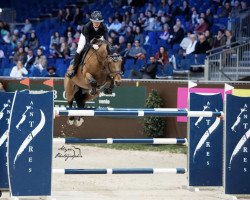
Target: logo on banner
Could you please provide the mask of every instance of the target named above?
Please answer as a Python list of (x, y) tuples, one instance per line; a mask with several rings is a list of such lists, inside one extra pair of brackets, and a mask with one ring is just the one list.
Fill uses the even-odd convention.
[[(31, 100), (30, 105), (26, 106), (26, 110), (23, 113), (21, 118), (17, 124), (16, 127), (16, 129), (20, 131), (25, 132), (28, 130), (29, 132), (27, 136), (23, 141), (16, 154), (14, 160), (14, 165), (19, 157), (23, 154), (24, 150), (28, 148), (29, 153), (30, 152), (33, 152), (33, 147), (28, 145), (30, 145), (30, 144), (41, 131), (42, 130), (44, 126), (46, 121), (44, 112), (40, 109), (39, 108), (39, 112), (34, 112), (33, 103)], [(35, 121), (34, 120), (34, 115), (35, 115), (38, 114), (39, 116), (39, 120)], [(32, 162), (31, 159), (30, 162)]]
[[(5, 103), (4, 102), (3, 107), (0, 112), (0, 121), (5, 119), (7, 124), (8, 126), (9, 122), (9, 119), (10, 111), (12, 103), (13, 102), (9, 99), (8, 98), (7, 103)], [(2, 146), (7, 139), (8, 137), (8, 127), (3, 134), (0, 139), (0, 147)], [(4, 117), (5, 113), (7, 115), (9, 115), (5, 118)]]
[[(229, 165), (229, 169), (231, 170), (232, 163), (234, 158), (238, 155), (241, 149), (244, 151), (242, 152), (248, 154), (248, 150), (247, 147), (244, 147), (245, 143), (247, 142), (250, 137), (250, 130), (248, 127), (248, 122), (246, 122), (244, 121), (248, 119), (247, 109), (248, 107), (246, 103), (240, 110), (238, 115), (231, 129), (233, 133), (233, 134), (237, 134), (237, 128), (239, 127), (245, 131), (244, 135), (241, 138), (234, 149), (234, 150), (230, 158)], [(245, 156), (243, 159), (243, 162), (247, 163), (247, 159)], [(245, 167), (244, 169), (245, 173), (247, 169)]]
[[(209, 128), (204, 132), (197, 145), (194, 151), (193, 156), (193, 162), (195, 162), (195, 160), (197, 153), (203, 146), (210, 147), (210, 142), (208, 142), (208, 140), (209, 136), (213, 134), (213, 133), (219, 125), (220, 123), (220, 118), (216, 118), (216, 119), (210, 127), (210, 124), (211, 120), (205, 118), (206, 122), (205, 122), (208, 127), (209, 125)], [(197, 121), (196, 121), (194, 125), (198, 128), (200, 128), (199, 125), (202, 121), (203, 121), (204, 117), (199, 117)], [(210, 109), (210, 102), (208, 101), (206, 105), (203, 106), (203, 111), (208, 111), (206, 110)], [(206, 156), (210, 156), (210, 152), (206, 152)], [(207, 165), (209, 165), (209, 161), (207, 161)], [(217, 111), (219, 110), (215, 109), (216, 112), (219, 112)]]
[[(201, 121), (202, 121), (204, 117), (199, 117), (197, 121), (196, 120), (195, 125), (198, 129), (200, 127), (198, 126)], [(205, 110), (210, 109), (210, 103), (209, 100), (205, 106), (203, 106), (203, 110), (201, 111), (207, 111)]]

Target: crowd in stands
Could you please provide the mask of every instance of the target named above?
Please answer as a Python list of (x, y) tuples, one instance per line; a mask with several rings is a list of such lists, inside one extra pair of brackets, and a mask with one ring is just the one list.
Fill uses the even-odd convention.
[[(116, 52), (122, 55), (124, 59), (124, 65), (125, 77), (134, 78), (147, 78), (154, 79), (157, 73), (170, 74), (173, 68), (177, 68), (181, 62), (181, 68), (190, 70), (191, 63), (198, 59), (200, 54), (204, 59), (208, 50), (222, 46), (229, 48), (235, 39), (231, 31), (227, 29), (227, 20), (231, 12), (239, 11), (247, 8), (247, 4), (245, 0), (239, 1), (238, 0), (232, 1), (212, 0), (207, 4), (202, 4), (204, 9), (198, 9), (200, 4), (195, 5), (187, 0), (180, 1), (174, 0), (169, 0), (151, 1), (138, 6), (131, 1), (114, 1), (108, 5), (112, 9), (102, 10), (109, 33), (108, 41), (112, 44), (112, 52)], [(76, 51), (82, 28), (89, 20), (91, 10), (86, 9), (82, 7), (59, 9), (55, 23), (64, 28), (65, 32), (52, 28), (53, 32), (50, 36), (50, 40), (49, 44), (41, 44), (41, 35), (47, 35), (52, 32), (45, 32), (38, 34), (35, 24), (31, 24), (28, 18), (26, 19), (23, 27), (17, 28), (11, 31), (9, 25), (0, 20), (0, 57), (2, 64), (6, 64), (2, 59), (10, 59), (9, 63), (13, 67), (10, 73), (10, 77), (37, 76), (44, 76), (55, 77), (64, 75), (66, 68), (61, 72), (60, 66), (55, 66), (55, 60), (61, 59), (67, 67)], [(122, 9), (118, 10), (114, 4), (119, 2)], [(225, 21), (224, 26), (216, 26), (216, 23)], [(58, 70), (62, 74), (57, 74)]]

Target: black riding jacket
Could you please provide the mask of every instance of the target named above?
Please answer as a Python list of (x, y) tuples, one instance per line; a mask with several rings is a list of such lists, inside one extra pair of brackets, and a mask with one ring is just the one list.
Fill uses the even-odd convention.
[(86, 44), (89, 45), (90, 41), (95, 38), (99, 38), (103, 36), (105, 40), (108, 40), (108, 30), (106, 26), (104, 25), (106, 24), (101, 23), (97, 31), (96, 32), (93, 26), (92, 22), (88, 22), (83, 28), (82, 30), (82, 34), (85, 36), (86, 40)]

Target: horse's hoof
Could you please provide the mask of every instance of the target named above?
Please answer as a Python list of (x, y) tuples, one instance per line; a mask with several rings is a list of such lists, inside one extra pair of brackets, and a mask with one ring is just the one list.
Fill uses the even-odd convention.
[(110, 88), (105, 88), (104, 90), (104, 94), (112, 94), (112, 89)]
[(69, 119), (67, 121), (68, 126), (69, 125), (73, 125), (74, 123), (74, 118), (73, 120)]
[(80, 126), (84, 123), (84, 119), (82, 118), (80, 118), (74, 121), (75, 126), (79, 127)]

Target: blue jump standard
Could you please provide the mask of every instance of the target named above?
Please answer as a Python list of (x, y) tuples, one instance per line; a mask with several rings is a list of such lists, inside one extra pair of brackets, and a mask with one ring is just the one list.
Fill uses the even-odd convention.
[(75, 143), (82, 144), (183, 144), (187, 143), (187, 139), (185, 138), (133, 138), (135, 139), (127, 138), (98, 138), (94, 139), (76, 138), (57, 138), (52, 141), (55, 142), (69, 144), (77, 144)]
[(113, 169), (53, 169), (53, 173), (68, 174), (148, 174), (165, 173), (184, 174), (188, 171), (184, 168), (115, 168)]
[(150, 110), (144, 109), (146, 110), (140, 109), (129, 110), (125, 109), (118, 109), (104, 110), (98, 109), (94, 110), (90, 110), (82, 109), (84, 110), (68, 109), (55, 109), (56, 114), (60, 116), (98, 116), (117, 117), (125, 117), (129, 116), (140, 117), (149, 116), (170, 117), (180, 116), (195, 117), (212, 117), (216, 116), (218, 117), (224, 114), (222, 112), (204, 111), (189, 111), (185, 109), (178, 109), (164, 108), (160, 108), (158, 109), (154, 109)]

